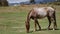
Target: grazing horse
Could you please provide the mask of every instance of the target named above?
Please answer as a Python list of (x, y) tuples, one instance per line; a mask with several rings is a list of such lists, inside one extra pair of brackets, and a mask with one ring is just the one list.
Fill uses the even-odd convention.
[(40, 31), (41, 29), (41, 28), (38, 22), (38, 19), (43, 19), (41, 18), (47, 17), (49, 22), (48, 29), (50, 29), (51, 22), (53, 22), (53, 29), (54, 31), (57, 27), (56, 21), (55, 10), (53, 7), (41, 7), (39, 8), (35, 8), (31, 9), (27, 16), (27, 20), (25, 22), (27, 33), (29, 32), (30, 26), (30, 19), (33, 19), (35, 24), (35, 32), (37, 30), (36, 26), (37, 27), (36, 25), (38, 25)]

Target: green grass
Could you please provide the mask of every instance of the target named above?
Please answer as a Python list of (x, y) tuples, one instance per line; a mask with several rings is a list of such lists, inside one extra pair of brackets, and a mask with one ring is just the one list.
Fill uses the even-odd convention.
[[(0, 7), (0, 34), (26, 34), (26, 33), (25, 24), (26, 17), (28, 13), (29, 9), (28, 11), (28, 8), (24, 7), (18, 7), (20, 6), (16, 7)], [(35, 32), (32, 30), (34, 30), (34, 23), (33, 22), (35, 21), (31, 20), (30, 27), (31, 25), (30, 30), (31, 31), (33, 31), (34, 32), (29, 33), (28, 34), (56, 34), (60, 34), (60, 30), (53, 30), (55, 31), (51, 30), (47, 30), (47, 26), (48, 26), (48, 22), (47, 18), (46, 18), (39, 20), (39, 22), (41, 26), (42, 29), (46, 29), (46, 30), (38, 31)], [(57, 21), (58, 29), (60, 29), (60, 9), (59, 11), (60, 6), (56, 6), (57, 9), (56, 14), (57, 18), (56, 16)], [(30, 6), (30, 8), (31, 8), (31, 7)], [(26, 9), (25, 10), (25, 8), (26, 8)]]

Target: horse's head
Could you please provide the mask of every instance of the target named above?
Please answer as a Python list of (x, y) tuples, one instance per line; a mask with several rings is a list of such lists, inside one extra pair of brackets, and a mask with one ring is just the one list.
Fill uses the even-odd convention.
[(27, 33), (29, 33), (30, 23), (27, 21), (25, 21), (25, 25), (26, 27)]

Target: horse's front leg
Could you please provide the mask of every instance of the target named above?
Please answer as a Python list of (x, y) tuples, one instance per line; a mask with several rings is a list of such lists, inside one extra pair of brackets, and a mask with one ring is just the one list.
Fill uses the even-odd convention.
[(36, 26), (37, 27), (36, 25), (38, 25), (40, 31), (41, 29), (41, 28), (39, 24), (37, 19), (36, 18), (34, 19), (35, 23), (35, 32), (37, 30)]
[(33, 30), (36, 31), (37, 29), (36, 18), (34, 18), (35, 29)]
[(40, 31), (41, 29), (41, 25), (40, 27), (39, 23), (37, 19), (36, 22), (39, 28)]

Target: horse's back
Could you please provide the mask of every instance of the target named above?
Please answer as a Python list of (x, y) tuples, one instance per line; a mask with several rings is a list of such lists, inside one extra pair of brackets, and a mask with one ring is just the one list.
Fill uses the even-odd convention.
[(42, 16), (42, 18), (47, 16), (48, 13), (48, 11), (51, 16), (54, 12), (54, 9), (51, 7), (42, 7), (40, 8), (34, 8), (34, 10), (41, 18)]
[(45, 17), (47, 14), (47, 9), (43, 9), (46, 7), (41, 7), (43, 8), (36, 8), (34, 9), (37, 14), (42, 17)]

